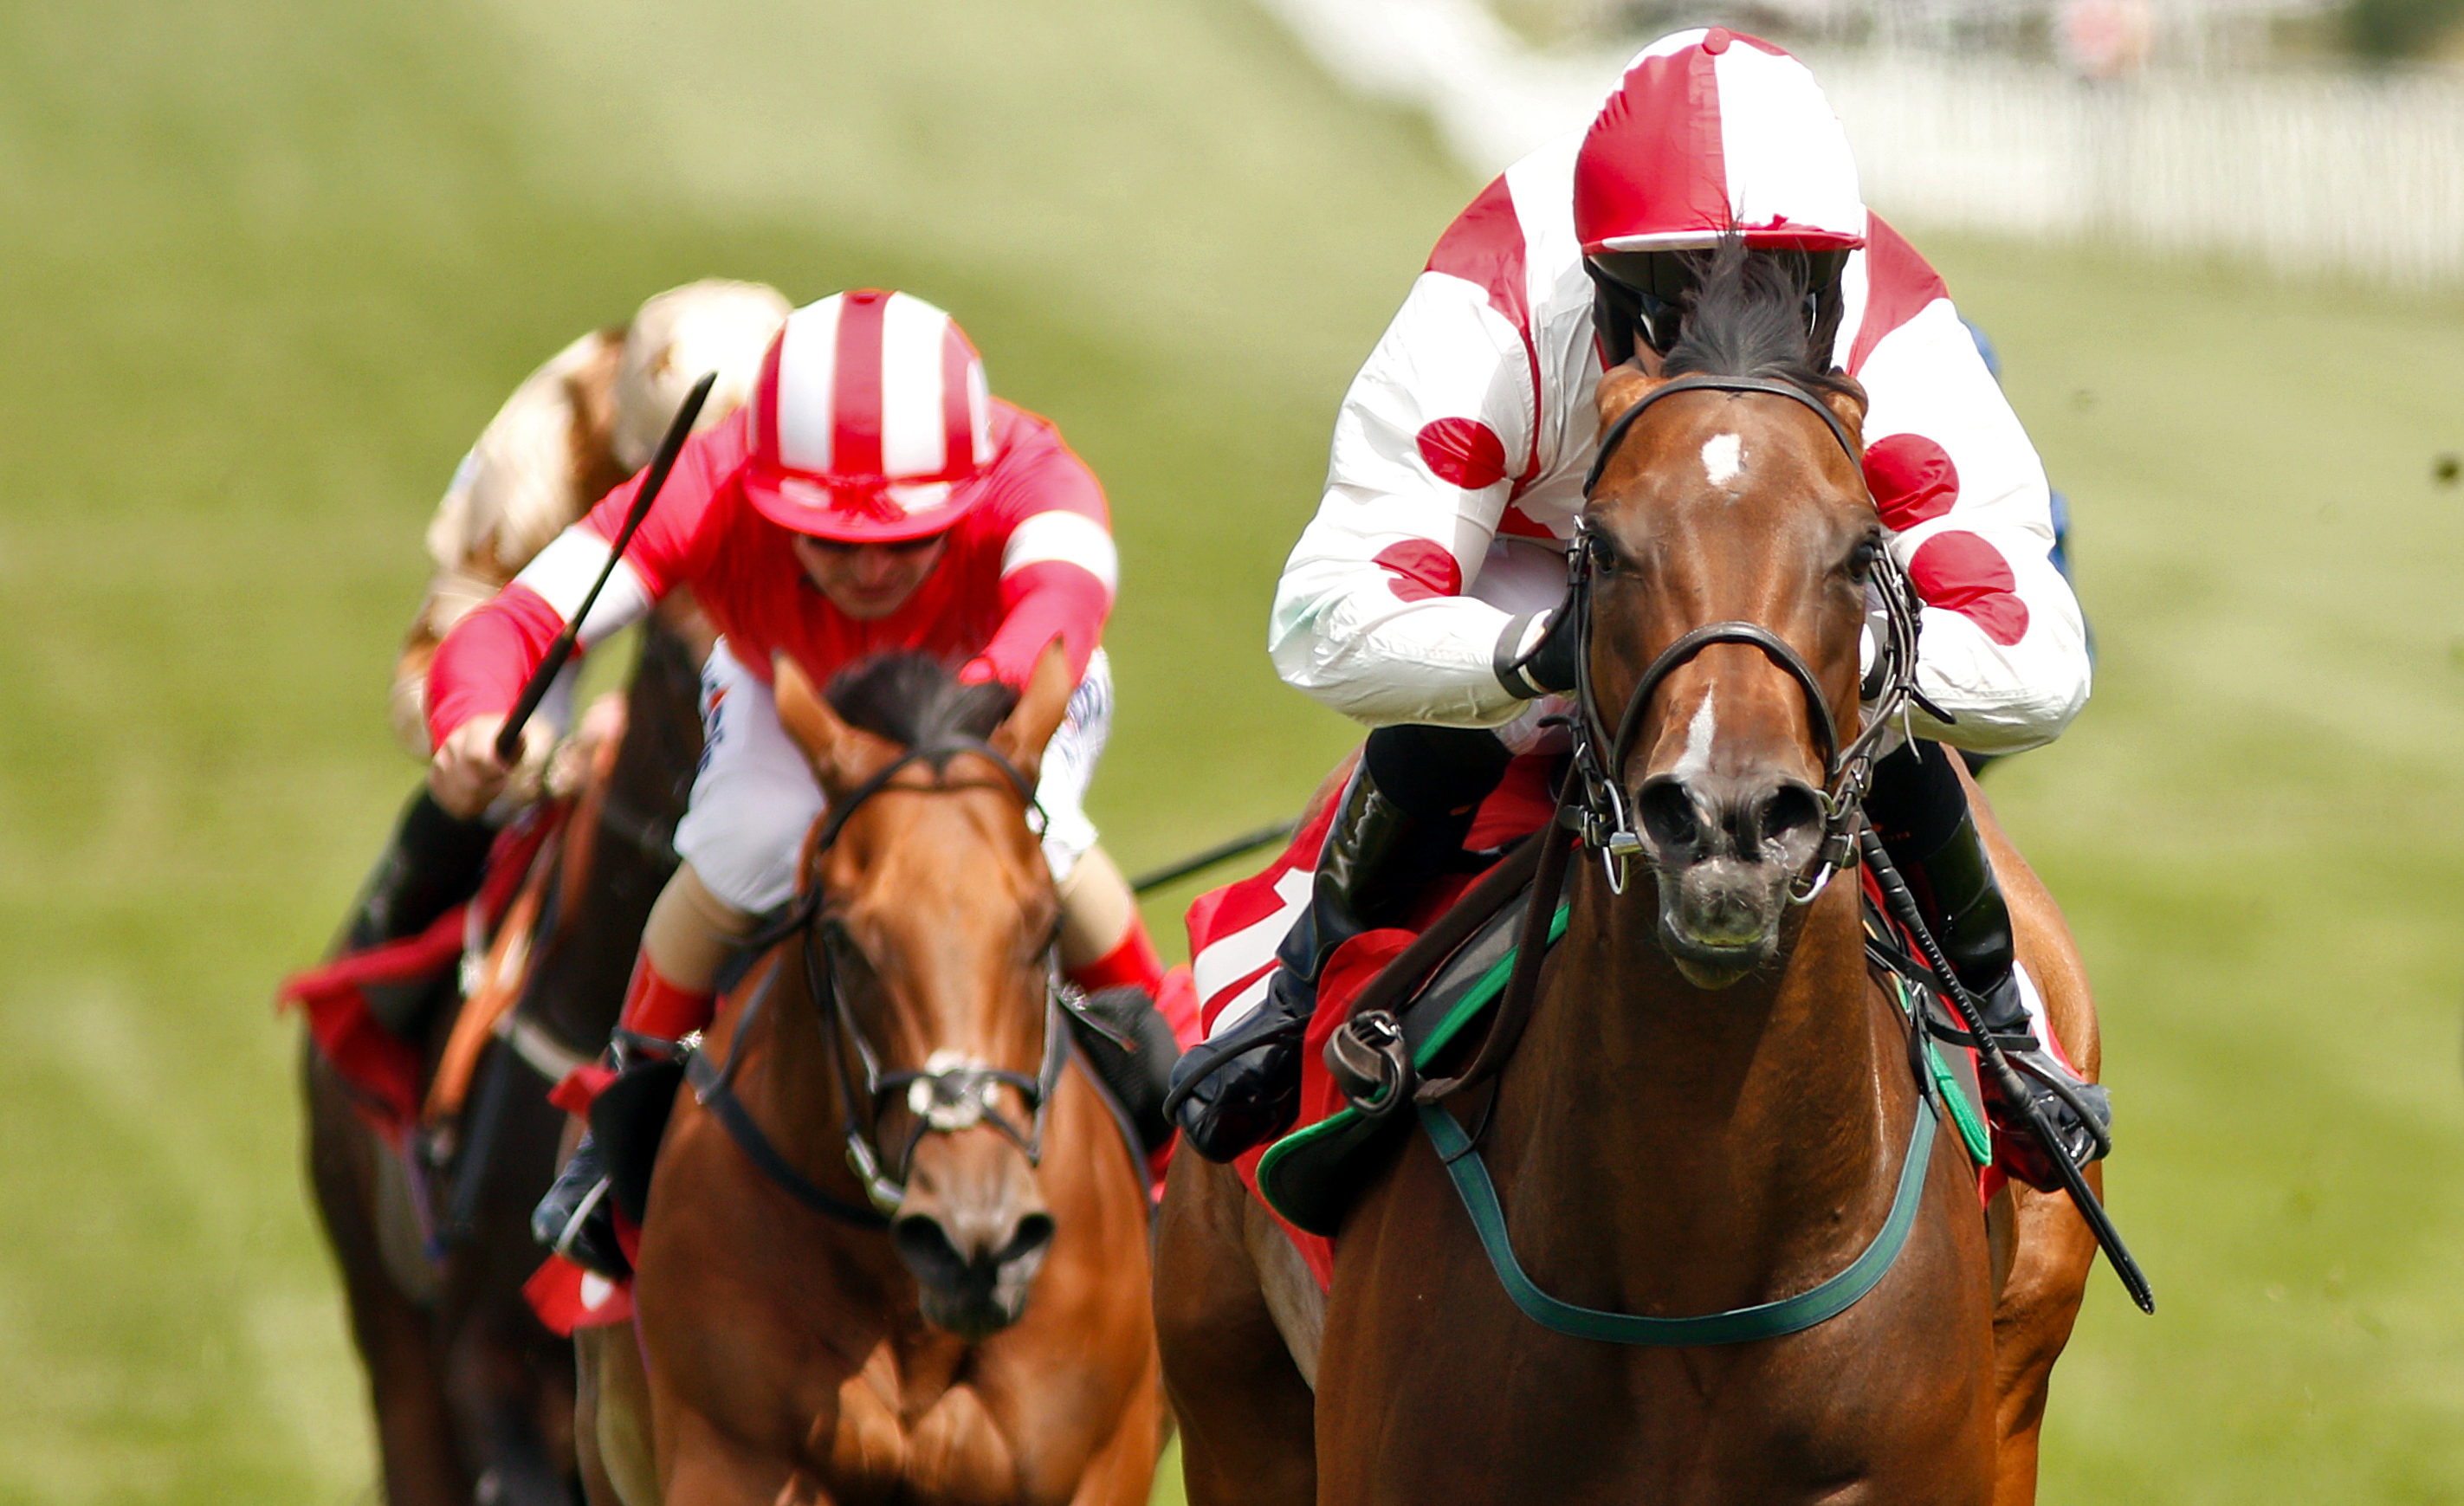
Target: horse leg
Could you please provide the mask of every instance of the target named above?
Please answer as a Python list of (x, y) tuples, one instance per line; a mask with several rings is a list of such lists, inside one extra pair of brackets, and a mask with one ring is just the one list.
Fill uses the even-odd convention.
[(1315, 1396), (1271, 1310), (1246, 1231), (1248, 1193), (1235, 1171), (1186, 1153), (1174, 1157), (1156, 1232), (1155, 1323), (1167, 1389), (1180, 1424), (1185, 1485), (1191, 1506), (1297, 1506), (1316, 1500)]
[(830, 1506), (838, 1499), (809, 1469), (744, 1451), (720, 1429), (689, 1410), (673, 1419), (665, 1430), (660, 1464), (666, 1506)]
[(580, 1386), (577, 1411), (577, 1447), (590, 1506), (661, 1506), (650, 1431), (649, 1385), (634, 1326), (630, 1321), (578, 1330), (574, 1339)]
[(1166, 1416), (1160, 1361), (1151, 1356), (1145, 1374), (1121, 1415), (1112, 1435), (1088, 1462), (1069, 1506), (1144, 1506), (1152, 1496), (1156, 1464), (1164, 1443)]
[[(562, 1385), (549, 1386), (528, 1330), (535, 1322), (526, 1307), (517, 1312), (492, 1300), (459, 1314), (446, 1350), (448, 1388), (461, 1430), (484, 1471), (486, 1498), (515, 1506), (567, 1506), (571, 1498), (567, 1472), (556, 1457), (574, 1410), (570, 1393)], [(541, 1425), (554, 1423), (554, 1436)]]
[(460, 1459), (433, 1342), (430, 1314), (397, 1288), (387, 1273), (374, 1209), (379, 1188), (376, 1159), (389, 1153), (357, 1117), (314, 1045), (305, 1045), (301, 1072), (303, 1100), (307, 1112), (305, 1146), (313, 1198), (343, 1283), (354, 1340), (366, 1374), (377, 1433), (384, 1497), (392, 1506), (457, 1506), (472, 1499), (472, 1482)]
[[(1999, 1448), (1995, 1506), (2030, 1506), (2035, 1501), (2039, 1435), (2053, 1369), (2072, 1332), (2098, 1248), (2093, 1234), (2064, 1195), (2014, 1185), (2012, 1192), (2017, 1249), (1994, 1313)], [(2050, 1023), (2067, 1057), (2091, 1081), (2100, 1075), (2101, 1039), (2084, 969), (2057, 905), (1993, 819), (1990, 806), (1971, 785), (1969, 800), (2011, 908), (2020, 956), (2044, 997)], [(2087, 1181), (2102, 1195), (2101, 1165), (2087, 1168)]]

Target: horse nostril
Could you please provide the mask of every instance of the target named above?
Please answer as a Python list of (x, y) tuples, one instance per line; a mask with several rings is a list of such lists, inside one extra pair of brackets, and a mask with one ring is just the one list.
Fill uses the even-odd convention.
[(1665, 775), (1648, 781), (1637, 797), (1637, 810), (1645, 835), (1657, 849), (1665, 853), (1693, 853), (1700, 848), (1704, 833), (1698, 802), (1681, 780)]
[(1051, 1241), (1056, 1229), (1055, 1221), (1049, 1213), (1034, 1212), (1022, 1217), (1010, 1241), (995, 1257), (996, 1266), (1006, 1267), (1038, 1253)]
[(1798, 835), (1817, 829), (1823, 820), (1822, 807), (1814, 791), (1801, 784), (1791, 783), (1782, 786), (1765, 800), (1760, 815), (1760, 840), (1763, 846), (1784, 845)]
[(905, 1266), (926, 1285), (955, 1286), (964, 1278), (968, 1262), (956, 1250), (938, 1220), (925, 1215), (911, 1215), (897, 1219), (892, 1230), (893, 1246)]

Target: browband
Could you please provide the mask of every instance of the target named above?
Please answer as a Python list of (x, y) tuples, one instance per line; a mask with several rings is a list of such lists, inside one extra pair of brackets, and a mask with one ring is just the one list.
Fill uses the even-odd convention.
[(1617, 420), (1603, 436), (1582, 489), (1587, 499), (1595, 488), (1606, 466), (1636, 419), (1655, 402), (1682, 391), (1698, 390), (1765, 393), (1784, 397), (1809, 407), (1826, 423), (1853, 465), (1861, 465), (1858, 448), (1843, 421), (1825, 404), (1807, 390), (1791, 382), (1749, 377), (1701, 374), (1679, 377), (1657, 385)]

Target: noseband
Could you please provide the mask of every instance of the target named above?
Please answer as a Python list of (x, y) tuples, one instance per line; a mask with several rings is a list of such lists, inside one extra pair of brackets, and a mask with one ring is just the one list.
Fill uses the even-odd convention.
[[(1567, 815), (1587, 846), (1599, 853), (1612, 893), (1623, 894), (1629, 860), (1644, 850), (1621, 777), (1649, 704), (1670, 674), (1713, 644), (1733, 644), (1754, 647), (1793, 678), (1803, 691), (1825, 772), (1823, 837), (1810, 868), (1789, 885), (1793, 902), (1806, 904), (1821, 892), (1834, 873), (1854, 860), (1856, 827), (1879, 742), (1912, 703), (1947, 722), (1915, 687), (1920, 601), (1907, 576), (1887, 549), (1878, 551), (1869, 581), (1879, 595), (1885, 626), (1874, 669), (1861, 684), (1861, 699), (1872, 707), (1856, 737), (1841, 747), (1836, 719), (1816, 675), (1799, 653), (1768, 626), (1745, 621), (1719, 622), (1688, 630), (1655, 657), (1630, 693), (1612, 736), (1591, 676), (1594, 578), (1605, 542), (1579, 517), (1569, 553), (1569, 610), (1575, 614), (1575, 714), (1569, 719), (1575, 778), (1566, 790)], [(1666, 382), (1648, 392), (1608, 428), (1585, 481), (1585, 499), (1591, 499), (1612, 456), (1640, 415), (1661, 398), (1695, 390), (1769, 394), (1794, 401), (1821, 417), (1851, 461), (1862, 469), (1855, 441), (1838, 416), (1811, 393), (1793, 383), (1759, 378), (1692, 375)]]
[[(801, 932), (803, 963), (837, 1087), (847, 1163), (862, 1184), (871, 1210), (854, 1209), (814, 1187), (783, 1160), (732, 1097), (730, 1081), (743, 1055), (737, 1049), (723, 1069), (703, 1068), (693, 1076), (697, 1098), (714, 1107), (752, 1158), (803, 1201), (847, 1222), (875, 1228), (904, 1201), (906, 1177), (925, 1135), (991, 1125), (1038, 1165), (1049, 1103), (1067, 1060), (1068, 1038), (1061, 1017), (1067, 1006), (1051, 944), (1045, 947), (1045, 1050), (1037, 1076), (992, 1067), (950, 1052), (935, 1051), (921, 1070), (889, 1072), (843, 1001), (834, 928), (822, 922), (823, 890), (815, 884), (781, 921), (746, 941), (746, 949), (759, 952)], [(1014, 765), (981, 738), (949, 737), (907, 750), (829, 808), (812, 841), (813, 859), (831, 849), (855, 811), (913, 764), (929, 763), (938, 776), (953, 757), (970, 753), (990, 761), (1031, 810), (1041, 813), (1033, 786)], [(916, 1123), (895, 1158), (885, 1158), (876, 1140), (881, 1121), (892, 1102), (903, 1100)], [(1003, 1086), (1017, 1090), (1033, 1117), (1023, 1128), (1000, 1109), (994, 1096)], [(895, 787), (915, 794), (947, 794), (983, 785), (939, 783)], [(747, 1007), (737, 1030), (737, 1039), (767, 994), (767, 987)], [(847, 1067), (850, 1049), (861, 1071), (860, 1082)], [(857, 1100), (868, 1105), (865, 1124), (858, 1123)]]

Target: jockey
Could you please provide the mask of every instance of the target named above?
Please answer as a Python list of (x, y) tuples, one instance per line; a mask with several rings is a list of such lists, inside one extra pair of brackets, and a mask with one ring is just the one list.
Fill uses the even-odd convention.
[[(674, 841), (683, 862), (651, 910), (611, 1049), (616, 1064), (664, 1055), (712, 1018), (715, 974), (759, 916), (794, 896), (799, 850), (825, 799), (810, 768), (781, 727), (772, 689), (774, 655), (786, 654), (816, 686), (868, 655), (911, 648), (965, 660), (960, 679), (1021, 687), (1057, 638), (1079, 683), (1039, 774), (1044, 849), (1063, 904), (1062, 964), (1071, 981), (1089, 992), (1132, 985), (1153, 999), (1163, 971), (1121, 875), (1099, 847), (1081, 802), (1111, 721), (1111, 684), (1098, 640), (1113, 597), (1117, 559), (1098, 482), (1046, 421), (989, 396), (979, 356), (947, 314), (910, 295), (858, 290), (797, 310), (768, 347), (750, 406), (686, 447), (579, 635), (588, 646), (688, 585), (721, 635), (704, 668), (706, 752)], [(493, 745), (523, 684), (603, 568), (635, 496), (633, 485), (616, 490), (446, 638), (430, 673), (431, 786), (448, 810), (481, 809), (508, 777)], [(620, 1275), (598, 1153), (586, 1136), (534, 1218), (542, 1241), (591, 1268)]]
[[(2042, 466), (1931, 268), (1861, 201), (1846, 135), (1806, 68), (1771, 44), (1717, 28), (1670, 34), (1639, 54), (1589, 128), (1537, 149), (1492, 183), (1452, 224), (1340, 407), (1323, 503), (1288, 558), (1271, 613), (1269, 653), (1286, 682), (1373, 728), (1264, 995), (1176, 1070), (1179, 1126), (1201, 1154), (1222, 1161), (1287, 1126), (1297, 1107), (1299, 1045), (1320, 969), (1340, 942), (1394, 916), (1393, 880), (1454, 850), (1513, 754), (1533, 749), (1573, 680), (1570, 634), (1549, 631), (1566, 588), (1565, 555), (1598, 437), (1593, 396), (1603, 372), (1646, 348), (1667, 352), (1685, 315), (1694, 254), (1736, 233), (1753, 253), (1788, 259), (1806, 278), (1810, 326), (1830, 303), (1840, 314), (1835, 359), (1869, 394), (1864, 471), (1898, 557), (1923, 598), (1919, 686), (1949, 720), (1914, 715), (1914, 737), (1878, 763), (1866, 810), (1995, 1033), (2025, 1037), (2042, 1022), (2015, 963), (2010, 919), (1945, 745), (1982, 753), (2013, 753), (2055, 738), (2085, 702), (2090, 680), (2079, 605), (2047, 555), (2055, 537)], [(2011, 1053), (2076, 1158), (2101, 1153), (2110, 1107), (2042, 1042)], [(2025, 1135), (2009, 1135), (2013, 1169), (2044, 1188), (2056, 1170)]]
[[(500, 589), (594, 500), (646, 464), (691, 382), (706, 370), (721, 373), (697, 423), (709, 428), (745, 401), (763, 351), (790, 310), (785, 298), (766, 285), (706, 279), (659, 294), (645, 303), (629, 324), (588, 333), (553, 357), (517, 388), (460, 464), (427, 533), (434, 573), (397, 663), (388, 712), (397, 739), (417, 758), (429, 758), (425, 687), (437, 645), (459, 620)], [(352, 951), (417, 933), (476, 887), (496, 829), (539, 784), (550, 749), (570, 713), (571, 674), (526, 733), (523, 766), (511, 782), (517, 796), (467, 818), (449, 814), (425, 789), (411, 800), (345, 927), (344, 947)], [(425, 988), (407, 992), (372, 989), (366, 996), (388, 1027), (403, 1035), (417, 1025), (410, 1012), (432, 994)]]

